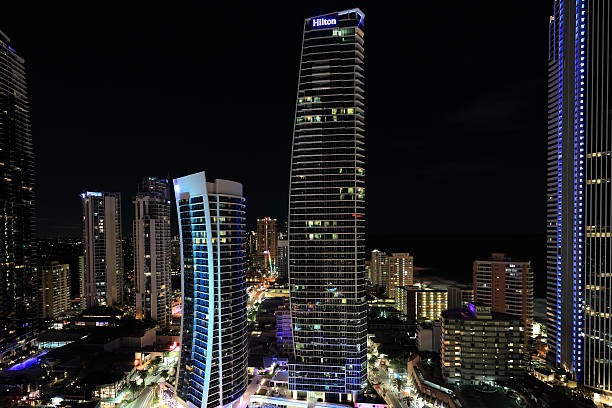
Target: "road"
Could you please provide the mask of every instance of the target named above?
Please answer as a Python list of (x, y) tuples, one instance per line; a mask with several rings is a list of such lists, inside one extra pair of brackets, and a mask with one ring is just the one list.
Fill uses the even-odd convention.
[(393, 386), (394, 385), (389, 385), (389, 377), (383, 368), (379, 368), (376, 374), (373, 375), (375, 383), (379, 383), (379, 387), (384, 391), (384, 398), (387, 402), (391, 408), (409, 408), (407, 404), (403, 401), (399, 399)]
[(154, 395), (152, 387), (145, 387), (138, 397), (134, 402), (133, 400), (132, 407), (130, 408), (147, 408), (151, 407), (151, 405)]
[(259, 375), (255, 375), (252, 380), (248, 387), (236, 406), (236, 408), (246, 408), (248, 405), (251, 396), (256, 393), (260, 386), (263, 377)]

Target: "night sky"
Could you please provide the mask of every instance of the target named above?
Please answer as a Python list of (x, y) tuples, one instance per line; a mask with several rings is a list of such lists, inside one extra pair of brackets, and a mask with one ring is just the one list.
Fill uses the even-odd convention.
[(205, 169), (208, 179), (223, 178), (244, 183), (249, 227), (264, 215), (286, 220), (290, 154), (303, 18), (359, 6), (365, 12), (368, 233), (373, 234), (541, 234), (545, 232), (546, 93), (547, 26), (553, 0), (532, 2), (526, 7), (524, 2), (404, 2), (402, 7), (386, 2), (287, 2), (277, 6), (271, 2), (205, 4), (197, 8), (151, 7), (125, 9), (125, 4), (79, 3), (77, 8), (55, 2), (11, 10), (3, 6), (0, 27), (11, 39), (13, 48), (26, 59), (37, 171), (38, 225), (40, 236), (79, 235), (81, 228), (81, 190), (121, 191), (125, 221), (131, 220), (131, 202), (138, 180), (148, 175), (177, 177)]

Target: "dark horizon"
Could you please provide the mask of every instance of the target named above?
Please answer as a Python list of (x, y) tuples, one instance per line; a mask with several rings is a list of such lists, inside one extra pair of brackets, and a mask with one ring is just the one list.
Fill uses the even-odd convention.
[(40, 236), (80, 236), (81, 206), (79, 195), (83, 190), (122, 192), (125, 232), (131, 231), (132, 198), (142, 176), (177, 177), (204, 170), (210, 178), (224, 178), (244, 183), (249, 229), (263, 216), (286, 220), (290, 154), (303, 18), (358, 6), (365, 12), (366, 53), (367, 235), (398, 234), (545, 234), (546, 70), (548, 16), (551, 8), (547, 1), (526, 13), (522, 7), (498, 4), (437, 6), (430, 4), (404, 5), (391, 8), (374, 3), (332, 2), (307, 2), (279, 10), (267, 5), (246, 5), (238, 11), (218, 5), (175, 11), (154, 8), (88, 11), (44, 4), (37, 13), (46, 19), (33, 19), (31, 13), (18, 8), (0, 16), (0, 28), (13, 40), (11, 44), (26, 61), (37, 174), (38, 231)]

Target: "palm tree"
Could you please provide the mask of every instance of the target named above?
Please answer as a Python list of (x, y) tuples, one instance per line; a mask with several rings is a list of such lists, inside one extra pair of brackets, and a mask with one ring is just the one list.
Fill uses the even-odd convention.
[(393, 384), (396, 386), (398, 393), (402, 389), (404, 385), (404, 381), (399, 377), (395, 377), (393, 380)]
[(372, 366), (375, 365), (378, 360), (378, 357), (376, 355), (372, 355), (369, 359), (368, 361)]

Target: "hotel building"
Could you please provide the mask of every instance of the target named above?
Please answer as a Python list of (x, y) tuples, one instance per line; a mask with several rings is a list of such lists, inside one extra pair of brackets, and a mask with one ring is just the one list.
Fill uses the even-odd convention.
[(366, 387), (366, 360), (367, 308), (365, 288), (365, 219), (364, 30), (364, 15), (358, 8), (305, 19), (304, 26), (292, 150), (289, 204), (289, 276), (294, 348), (294, 357), (289, 363), (289, 388), (297, 396), (306, 394), (329, 401), (355, 401), (355, 395)]
[(522, 378), (525, 365), (524, 356), (524, 329), (521, 318), (513, 315), (491, 311), (491, 307), (471, 304), (469, 308), (452, 309), (442, 312), (441, 333), (441, 354), (442, 374), (446, 381), (457, 384), (471, 384), (503, 382), (512, 379)]
[(441, 313), (448, 308), (448, 293), (446, 290), (426, 288), (419, 285), (401, 286), (396, 288), (395, 295), (395, 307), (401, 312), (404, 317), (410, 321), (416, 321), (420, 322), (427, 321), (435, 321), (440, 320)]

